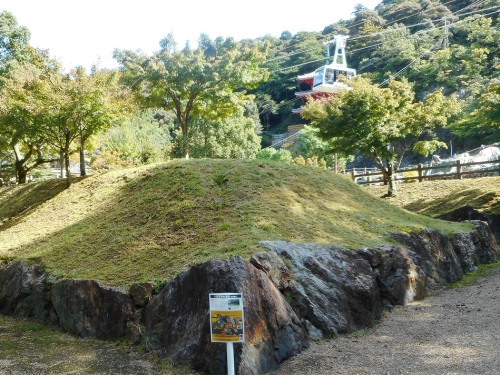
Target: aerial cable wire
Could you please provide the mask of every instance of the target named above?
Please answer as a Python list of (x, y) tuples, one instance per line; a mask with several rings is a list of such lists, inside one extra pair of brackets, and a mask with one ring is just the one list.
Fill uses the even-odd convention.
[(264, 62), (270, 62), (286, 58), (296, 55), (308, 52), (315, 50), (315, 48), (311, 48), (309, 49), (303, 50), (288, 54), (284, 56), (275, 57), (267, 60)]
[[(367, 37), (371, 37), (381, 35), (388, 33), (392, 33), (399, 30), (406, 29), (417, 26), (424, 25), (428, 24), (428, 22), (422, 22), (417, 24), (406, 26), (401, 27), (396, 29), (385, 30), (380, 32), (370, 34), (356, 37), (352, 38), (348, 38), (351, 40), (355, 40)], [(287, 58), (291, 56), (297, 55), (302, 53), (309, 52), (314, 50), (314, 48), (311, 48), (306, 50), (300, 51), (282, 56), (271, 58), (273, 59), (266, 60), (266, 63), (269, 62)], [(358, 51), (358, 49), (356, 50), (350, 50), (349, 53), (356, 51)], [(373, 46), (379, 45), (382, 43), (379, 43)], [(313, 61), (317, 63), (318, 60)]]
[[(451, 28), (459, 24), (470, 21), (465, 19), (464, 19), (459, 21), (455, 22), (450, 25), (440, 26), (434, 27), (430, 29), (422, 30), (409, 36), (411, 38), (417, 36), (448, 27)], [(386, 43), (393, 42), (408, 38), (395, 38), (397, 39), (392, 39), (378, 43), (363, 47), (358, 49), (350, 50), (350, 53), (355, 52), (362, 50), (379, 46)], [(479, 10), (461, 15), (462, 16), (473, 14), (479, 14)], [(500, 5), (493, 7), (480, 10), (482, 11), (489, 10), (497, 8), (500, 8)], [(482, 15), (485, 16), (499, 12), (497, 11)], [(396, 31), (397, 29), (393, 30)]]
[[(428, 54), (432, 55), (436, 52), (434, 50), (443, 43), (443, 37), (432, 48), (424, 52), (419, 56), (413, 60), (404, 67), (378, 85), (379, 88), (386, 84), (407, 70), (414, 64), (423, 57)], [(453, 27), (464, 22), (468, 22), (469, 20), (463, 19), (450, 25), (435, 27), (430, 29), (422, 30), (409, 36), (411, 37), (441, 29), (445, 27)], [(487, 8), (481, 9), (457, 15), (461, 17), (486, 11), (500, 8), (500, 5)], [(361, 50), (378, 46), (390, 42), (401, 40), (402, 38), (396, 38), (398, 39), (393, 39), (354, 50), (349, 52), (355, 52)], [(273, 71), (276, 72), (286, 70), (324, 60), (322, 59), (307, 62)], [(468, 8), (473, 8), (484, 4), (487, 0), (479, 0), (474, 3), (452, 14), (456, 14)], [(291, 100), (278, 104), (277, 109), (285, 105), (299, 100), (301, 98), (296, 98)], [(481, 15), (486, 16), (500, 12), (500, 10)], [(406, 29), (413, 26), (409, 25), (399, 29)], [(259, 115), (263, 114), (270, 111), (261, 111)], [(392, 32), (399, 30), (397, 29), (393, 29)], [(374, 33), (373, 35), (381, 34), (379, 33)], [(279, 142), (278, 143), (285, 141), (286, 139)]]
[[(349, 53), (351, 53), (370, 48), (376, 47), (387, 43), (396, 42), (401, 40), (405, 40), (409, 38), (412, 38), (425, 34), (444, 28), (444, 26), (437, 26), (432, 28), (419, 31), (406, 37), (398, 38), (391, 39), (380, 42), (356, 49), (350, 50)], [(396, 31), (404, 29), (405, 28), (400, 28), (402, 29), (395, 29), (391, 31)]]
[[(371, 48), (377, 47), (384, 44), (401, 40), (407, 38), (396, 38), (373, 44), (363, 47), (347, 51), (348, 54)], [(404, 26), (398, 29), (385, 30), (383, 31), (371, 34), (360, 36), (356, 38), (352, 38), (351, 40), (355, 40), (363, 37), (367, 37), (379, 35), (387, 33), (394, 32), (423, 24), (426, 24), (426, 21), (415, 25)], [(324, 60), (324, 58), (320, 58), (322, 59), (313, 60), (306, 62), (279, 69), (273, 70), (272, 73), (287, 70), (298, 67), (310, 64)], [(434, 31), (444, 28), (445, 26), (437, 26), (432, 28), (419, 31), (409, 36), (411, 38)], [(496, 9), (500, 7), (500, 5), (496, 6), (483, 9), (479, 9), (466, 13), (458, 15), (461, 17), (473, 14), (477, 14), (481, 12), (489, 10)], [(458, 24), (469, 21), (467, 20), (461, 20), (446, 26), (452, 27)], [(489, 0), (478, 0), (476, 5), (478, 6)], [(497, 11), (482, 15), (485, 16), (497, 13)], [(465, 9), (464, 7), (458, 11), (451, 14), (454, 14)], [(465, 8), (469, 8), (474, 4), (471, 4)], [(286, 59), (286, 56), (281, 57)], [(314, 49), (312, 49), (305, 51), (310, 51)]]
[(322, 61), (326, 60), (325, 59), (323, 56), (321, 59), (314, 60), (299, 64), (294, 65), (289, 67), (282, 68), (280, 69), (274, 70), (271, 72), (278, 72), (302, 66), (317, 62)]
[[(376, 47), (388, 43), (395, 42), (399, 40), (407, 39), (408, 37), (403, 38), (397, 38), (384, 41), (356, 49), (351, 50), (347, 53), (359, 52), (358, 51)], [(436, 26), (429, 29), (421, 30), (409, 36), (409, 38), (415, 37), (435, 31), (444, 28), (445, 26)], [(298, 64), (291, 66), (271, 71), (273, 72), (277, 72), (289, 69), (306, 65), (312, 63), (318, 62), (324, 60), (322, 59), (313, 60), (305, 63)], [(415, 26), (420, 24), (414, 24), (416, 25), (405, 26), (398, 29), (393, 29), (385, 31), (367, 35), (368, 36), (379, 35), (385, 33), (393, 32)], [(477, 14), (483, 11), (500, 8), (500, 5), (492, 7), (479, 10), (472, 11), (468, 13), (462, 14), (459, 16), (465, 16), (473, 14)], [(468, 20), (461, 20), (446, 26), (450, 28), (451, 28), (458, 24), (465, 22), (468, 22)], [(482, 16), (485, 16), (496, 13), (498, 12), (493, 12)], [(488, 0), (482, 0), (483, 2)]]
[[(378, 87), (382, 87), (384, 85), (388, 83), (395, 78), (408, 69), (425, 55), (429, 54), (433, 55), (434, 54), (433, 50), (434, 50), (444, 42), (444, 41), (443, 37), (434, 47), (427, 51), (423, 53), (400, 70), (399, 71), (382, 82)], [(456, 24), (466, 22), (466, 20), (462, 20), (460, 21), (448, 26), (449, 27), (456, 25)], [(482, 11), (496, 8), (499, 8), (500, 6), (495, 6), (497, 7), (485, 8), (487, 9), (482, 9)], [(478, 2), (483, 3), (487, 0), (483, 0)], [(477, 12), (470, 12), (473, 13), (479, 13)], [(465, 14), (460, 15), (463, 16), (467, 14)], [(491, 12), (494, 13), (498, 13), (496, 12)]]
[[(326, 39), (332, 39), (330, 38), (336, 34), (337, 33), (329, 33), (331, 34), (326, 34), (321, 36), (319, 39), (320, 41)], [(361, 25), (365, 23), (369, 22), (369, 20), (364, 20), (362, 21), (351, 25), (345, 26), (350, 28)], [(418, 14), (419, 13), (415, 13), (413, 14), (390, 22), (393, 23), (398, 22), (401, 20)], [(429, 10), (432, 9), (439, 7), (441, 5), (446, 5), (453, 2), (458, 1), (459, 0), (452, 0), (444, 4), (440, 4), (440, 5), (429, 8)], [(282, 52), (288, 50), (289, 48), (293, 48), (293, 46), (288, 47), (277, 52)], [(350, 20), (340, 20), (336, 23), (338, 23), (342, 21), (347, 22)], [(407, 9), (411, 6), (407, 6), (401, 9), (402, 10)], [(313, 49), (311, 49), (310, 50), (306, 50), (307, 53), (309, 51)], [(353, 37), (356, 38), (356, 36)], [(286, 57), (281, 57), (284, 58)]]
[(456, 14), (468, 9), (469, 8), (473, 8), (479, 6), (484, 3), (488, 1), (489, 0), (478, 0), (461, 9), (453, 13), (454, 14)]
[(442, 44), (442, 38), (433, 48), (426, 51), (412, 61), (400, 70), (388, 78), (378, 85), (379, 88), (383, 86), (391, 81), (405, 71), (410, 68), (410, 67), (424, 56), (428, 54), (433, 54), (433, 49)]
[[(451, 3), (458, 1), (459, 0), (451, 0), (446, 3), (442, 4), (423, 10), (421, 10), (417, 12), (404, 17), (397, 20), (391, 21), (388, 23), (384, 24), (384, 27), (386, 27), (399, 21), (418, 15), (422, 14), (424, 12), (437, 8), (441, 6), (445, 6)], [(400, 10), (403, 10), (407, 8), (404, 8)], [(410, 6), (406, 7), (409, 8), (409, 7)]]
[[(473, 11), (466, 13), (458, 15), (460, 16), (464, 16), (474, 14), (478, 14), (478, 13), (484, 16), (485, 16), (496, 13), (496, 12), (489, 13), (484, 15), (479, 12), (491, 10), (493, 9), (497, 9), (500, 8), (500, 5), (499, 5), (491, 7), (487, 8), (486, 8), (479, 10)], [(466, 20), (464, 20), (459, 21), (462, 22)]]
[[(356, 40), (361, 39), (366, 37), (370, 37), (377, 36), (389, 33), (393, 33), (397, 31), (400, 31), (404, 29), (408, 29), (414, 27), (422, 25), (427, 25), (430, 23), (428, 22), (421, 22), (421, 23), (405, 26), (405, 25), (401, 27), (395, 28), (390, 29), (374, 33), (356, 37), (352, 38), (349, 39), (352, 40)], [(440, 20), (436, 20), (434, 21), (438, 21)]]
[[(379, 32), (365, 35), (361, 35), (350, 37), (349, 40), (355, 40), (367, 37), (373, 37), (371, 36), (381, 35), (385, 33), (393, 32), (395, 29), (386, 30)], [(302, 53), (309, 52), (314, 50), (314, 48), (310, 48), (302, 51), (298, 51), (293, 53), (282, 56), (271, 58), (273, 59), (266, 60), (266, 63), (272, 61), (282, 59)], [(384, 28), (385, 27), (398, 22), (405, 19), (422, 13), (422, 11), (420, 11), (404, 17), (391, 21), (390, 23), (384, 24)], [(426, 11), (437, 8), (443, 5), (445, 6), (459, 0), (451, 0), (446, 3), (442, 4), (429, 8), (424, 11)], [(322, 35), (319, 39), (319, 41), (326, 39), (332, 39), (330, 38), (337, 33), (329, 33), (331, 34)], [(428, 24), (428, 22), (421, 22), (413, 25), (403, 26), (406, 28), (410, 28), (423, 25)], [(370, 20), (365, 20), (349, 26), (349, 28), (360, 25), (369, 21)], [(451, 14), (459, 12), (464, 9), (471, 7), (474, 3), (457, 11)], [(489, 0), (478, 0), (475, 3), (483, 3)], [(278, 51), (278, 53), (285, 51), (289, 48), (293, 48), (293, 45), (283, 50)], [(402, 10), (410, 8), (410, 6), (406, 6), (400, 10)], [(435, 20), (430, 20), (432, 21), (439, 22), (442, 18)]]
[[(391, 24), (396, 23), (407, 18), (420, 14), (423, 11), (420, 11), (407, 16), (394, 20), (389, 23), (382, 25), (386, 27)], [(440, 4), (436, 6), (426, 9), (426, 11), (440, 7), (440, 6), (449, 4), (459, 0), (452, 0), (444, 4)], [(367, 22), (370, 20), (364, 20), (364, 21), (353, 25), (349, 25), (349, 27), (351, 27), (356, 26)], [(348, 38), (351, 40), (359, 39), (360, 38), (365, 37), (361, 35), (362, 36), (355, 36)], [(427, 24), (425, 23), (418, 23), (420, 24), (410, 25), (405, 27), (412, 27), (417, 26), (423, 24)], [(410, 8), (410, 6), (406, 6), (400, 10), (404, 10)], [(329, 38), (329, 35), (324, 36)], [(488, 1), (486, 0), (479, 0), (482, 1)], [(433, 21), (439, 21), (437, 20), (430, 20)], [(369, 36), (373, 34), (371, 34), (366, 35)]]

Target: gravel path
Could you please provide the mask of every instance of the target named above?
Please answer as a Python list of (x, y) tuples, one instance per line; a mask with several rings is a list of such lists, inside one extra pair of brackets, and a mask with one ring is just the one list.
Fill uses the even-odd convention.
[(397, 307), (391, 312), (386, 313), (381, 323), (372, 329), (335, 339), (312, 343), (310, 349), (287, 361), (274, 374), (312, 374), (316, 375), (353, 374), (426, 374), (468, 374), (500, 374), (500, 270), (496, 269), (487, 276), (479, 279), (473, 285), (461, 288), (444, 290), (429, 298), (403, 307)]

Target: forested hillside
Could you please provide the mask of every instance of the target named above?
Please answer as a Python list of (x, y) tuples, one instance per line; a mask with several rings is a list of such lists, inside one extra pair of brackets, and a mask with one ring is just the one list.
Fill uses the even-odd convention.
[[(293, 35), (284, 31), (280, 38), (264, 37), (272, 45), (266, 64), (272, 73), (268, 82), (260, 85), (256, 92), (259, 103), (264, 103), (260, 110), (264, 112), (263, 125), (272, 132), (285, 132), (287, 125), (304, 122), (301, 118), (291, 115), (291, 109), (303, 104), (293, 96), (297, 88), (297, 75), (307, 73), (324, 64), (325, 51), (323, 44), (337, 34), (349, 35), (347, 42), (347, 59), (349, 67), (357, 69), (357, 73), (369, 77), (375, 84), (386, 85), (392, 79), (407, 80), (413, 84), (417, 98), (423, 98), (430, 92), (441, 87), (446, 95), (457, 94), (463, 105), (463, 111), (454, 120), (453, 125), (442, 135), (447, 143), (452, 139), (459, 148), (467, 149), (500, 140), (499, 118), (500, 34), (498, 19), (500, 6), (497, 0), (476, 1), (470, 0), (384, 0), (373, 11), (358, 5), (353, 14), (353, 18), (325, 26), (321, 33), (303, 32)], [(496, 111), (488, 106), (497, 105)], [(488, 123), (488, 116), (492, 117)]]
[[(373, 10), (356, 5), (352, 18), (329, 25), (317, 25), (323, 32), (301, 31), (294, 35), (284, 29), (279, 37), (267, 35), (253, 40), (213, 39), (202, 33), (196, 47), (178, 46), (171, 33), (159, 42), (160, 49), (152, 54), (117, 49), (113, 55), (119, 64), (119, 69), (100, 69), (97, 65), (88, 72), (80, 66), (65, 72), (49, 51), (31, 47), (29, 28), (18, 24), (15, 15), (5, 11), (0, 14), (0, 178), (20, 183), (56, 173), (47, 166), (59, 168), (57, 175), (86, 174), (88, 169), (102, 171), (180, 158), (249, 159), (269, 159), (334, 168), (334, 154), (339, 165), (355, 167), (363, 153), (380, 167), (383, 163), (394, 170), (404, 158), (412, 162), (421, 162), (433, 153), (442, 154), (465, 151), (500, 140), (500, 33), (498, 19), (500, 6), (497, 0), (384, 0)], [(368, 131), (370, 127), (392, 137), (377, 138), (374, 133), (361, 136), (373, 143), (362, 149), (351, 139), (318, 125), (318, 109), (303, 117), (292, 114), (292, 109), (303, 107), (303, 99), (297, 99), (298, 75), (306, 74), (325, 64), (327, 52), (323, 43), (333, 40), (336, 35), (347, 35), (347, 65), (357, 70), (358, 103), (363, 103), (362, 95), (367, 95), (374, 99), (386, 97), (377, 125), (371, 125), (372, 109), (365, 111), (365, 123), (340, 111), (348, 104), (337, 102), (335, 113), (337, 122)], [(269, 148), (273, 135), (285, 133), (291, 124), (300, 129), (300, 138), (286, 149)], [(325, 113), (320, 114), (328, 128), (334, 126)], [(398, 96), (405, 97), (406, 103), (397, 103)], [(370, 155), (370, 150), (377, 150), (377, 155)], [(361, 113), (357, 106), (350, 111)]]

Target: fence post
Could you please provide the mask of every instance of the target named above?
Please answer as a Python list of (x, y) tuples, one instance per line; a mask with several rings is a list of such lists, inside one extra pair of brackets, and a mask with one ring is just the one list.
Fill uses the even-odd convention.
[(461, 164), (460, 160), (457, 160), (457, 179), (461, 179), (462, 178), (461, 171)]
[(423, 181), (423, 174), (422, 165), (420, 162), (418, 165), (418, 181), (421, 182)]
[(352, 181), (355, 181), (355, 168), (353, 168), (351, 173), (352, 177)]

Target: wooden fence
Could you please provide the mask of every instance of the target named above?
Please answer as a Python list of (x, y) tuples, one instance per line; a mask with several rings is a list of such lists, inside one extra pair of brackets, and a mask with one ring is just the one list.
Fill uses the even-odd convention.
[[(426, 167), (420, 164), (415, 168), (402, 169), (394, 171), (394, 180), (397, 182), (405, 182), (416, 181), (421, 182), (425, 180), (442, 179), (461, 179), (465, 177), (481, 177), (487, 175), (500, 175), (500, 160), (463, 163), (459, 160), (451, 164), (430, 166)], [(354, 168), (351, 173), (352, 180), (360, 184), (387, 184), (387, 180), (381, 171), (362, 173), (358, 174)], [(449, 173), (427, 174), (426, 171), (437, 170), (440, 169), (450, 169)], [(475, 166), (480, 166), (479, 169)], [(476, 167), (471, 169), (470, 167)]]

